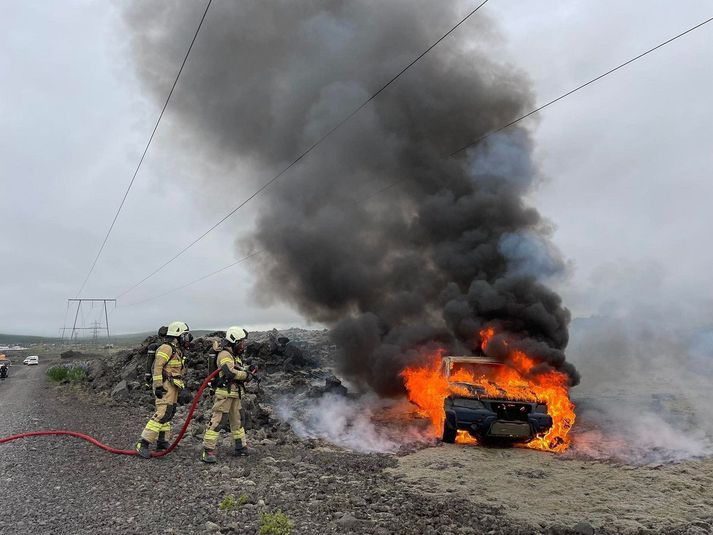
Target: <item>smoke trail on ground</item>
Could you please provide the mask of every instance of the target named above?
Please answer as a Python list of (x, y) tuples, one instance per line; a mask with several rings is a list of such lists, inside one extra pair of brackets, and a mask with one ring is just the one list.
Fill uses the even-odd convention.
[(710, 326), (706, 327), (700, 321), (685, 323), (686, 314), (675, 306), (665, 307), (671, 315), (668, 319), (652, 317), (651, 313), (635, 307), (631, 314), (618, 317), (597, 317), (575, 320), (570, 355), (583, 372), (584, 379), (574, 398), (578, 408), (578, 424), (574, 431), (574, 446), (570, 454), (600, 459), (612, 459), (626, 463), (643, 464), (674, 461), (713, 454), (713, 413), (710, 409), (710, 384), (713, 377), (713, 346)]
[[(393, 400), (386, 400), (371, 394), (355, 397), (345, 397), (334, 394), (328, 394), (316, 399), (302, 399), (286, 396), (277, 403), (277, 413), (281, 420), (289, 423), (293, 431), (299, 436), (306, 439), (323, 439), (334, 445), (361, 452), (371, 452), (394, 453), (433, 443), (434, 439), (427, 426), (413, 419), (399, 418), (394, 417), (394, 411), (405, 408), (397, 406)], [(379, 422), (385, 413), (389, 413), (389, 418)]]
[[(497, 59), (498, 34), (483, 9), (266, 192), (249, 246), (263, 250), (259, 289), (289, 303), (309, 319), (330, 325), (340, 352), (339, 368), (354, 381), (387, 396), (403, 391), (399, 372), (406, 366), (419, 363), (434, 346), (467, 352), (480, 347), (479, 329), (493, 324), (512, 348), (525, 350), (546, 369), (562, 369), (576, 385), (579, 373), (564, 358), (570, 314), (543, 281), (564, 271), (564, 262), (549, 242), (550, 227), (524, 199), (539, 177), (531, 158), (533, 142), (525, 128), (515, 128), (491, 137), (454, 159), (448, 153), (533, 107), (533, 96), (525, 74)], [(319, 138), (475, 6), (469, 2), (435, 2), (428, 0), (304, 2), (216, 2), (209, 14), (172, 105), (184, 148), (213, 165), (231, 166), (238, 160), (250, 162), (268, 178)], [(165, 86), (201, 6), (177, 0), (129, 3), (125, 11), (140, 80), (157, 100), (165, 97)], [(503, 345), (493, 341), (488, 348), (498, 357)], [(249, 184), (245, 177), (234, 176), (233, 185)]]

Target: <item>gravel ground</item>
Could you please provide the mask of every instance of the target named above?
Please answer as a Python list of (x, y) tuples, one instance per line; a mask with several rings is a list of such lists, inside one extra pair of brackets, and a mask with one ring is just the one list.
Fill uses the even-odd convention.
[[(702, 535), (713, 533), (713, 459), (643, 466), (622, 465), (617, 463), (578, 459), (571, 455), (556, 455), (521, 448), (495, 449), (465, 445), (443, 445), (437, 448), (428, 448), (398, 459), (398, 466), (393, 471), (411, 484), (412, 488), (437, 496), (449, 495), (467, 500), (476, 508), (498, 502), (505, 517), (513, 521), (532, 525), (534, 532), (546, 530), (554, 525), (571, 526), (583, 521), (595, 528), (596, 533), (609, 532), (625, 534), (653, 533)], [(462, 477), (466, 470), (469, 476)]]
[[(314, 442), (295, 445), (256, 445), (253, 456), (238, 459), (222, 455), (219, 465), (209, 466), (198, 462), (199, 442), (191, 438), (166, 459), (145, 461), (134, 457), (111, 455), (84, 442), (67, 437), (18, 440), (0, 447), (0, 500), (4, 511), (0, 518), (0, 532), (20, 534), (133, 533), (258, 533), (261, 512), (283, 511), (293, 523), (293, 533), (464, 533), (530, 533), (527, 529), (505, 522), (494, 506), (474, 508), (466, 501), (445, 496), (425, 497), (385, 469), (397, 466), (395, 457), (378, 454), (359, 454), (316, 447)], [(23, 431), (53, 428), (80, 430), (116, 447), (130, 447), (146, 420), (145, 410), (128, 411), (96, 400), (80, 390), (46, 384), (43, 367), (13, 369), (12, 385), (8, 380), (0, 391), (4, 417), (0, 429), (1, 436)], [(248, 502), (229, 511), (219, 510), (221, 499), (231, 494), (238, 498), (244, 495)]]
[[(322, 442), (264, 439), (255, 444), (253, 456), (238, 459), (228, 456), (229, 440), (222, 445), (220, 463), (211, 467), (196, 460), (201, 443), (190, 435), (170, 457), (158, 461), (111, 455), (84, 442), (67, 437), (27, 439), (0, 446), (0, 533), (24, 534), (129, 533), (258, 533), (262, 513), (284, 512), (293, 524), (292, 533), (457, 534), (612, 534), (616, 533), (701, 535), (713, 532), (713, 462), (704, 460), (659, 467), (626, 467), (523, 450), (502, 450), (463, 446), (430, 447), (407, 455), (359, 454), (327, 446)], [(73, 429), (86, 432), (113, 446), (130, 448), (149, 415), (149, 408), (118, 405), (80, 388), (47, 384), (45, 364), (33, 368), (13, 366), (11, 378), (0, 385), (0, 436), (37, 429)], [(227, 511), (219, 510), (220, 501), (231, 494), (242, 503)]]

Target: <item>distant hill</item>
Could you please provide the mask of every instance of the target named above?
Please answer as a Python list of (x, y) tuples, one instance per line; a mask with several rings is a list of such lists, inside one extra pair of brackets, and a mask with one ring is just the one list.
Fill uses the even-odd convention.
[(59, 342), (61, 340), (56, 337), (45, 337), (29, 335), (0, 334), (0, 345), (25, 345), (32, 344), (55, 343)]
[[(41, 344), (57, 344), (61, 342), (61, 338), (57, 337), (47, 337), (28, 335), (4, 334), (0, 334), (0, 345), (16, 345), (25, 346)], [(148, 337), (157, 334), (153, 332), (148, 332), (121, 334), (111, 336), (112, 343), (121, 346), (134, 346), (139, 345), (142, 341)], [(215, 330), (198, 330), (191, 331), (196, 338), (203, 336)], [(100, 336), (99, 342), (103, 344), (105, 339)], [(87, 338), (79, 340), (87, 341)]]
[[(134, 346), (139, 344), (148, 337), (156, 335), (155, 330), (150, 332), (134, 333), (115, 335), (112, 336), (112, 342), (117, 345), (126, 346)], [(215, 331), (213, 330), (192, 330), (191, 332), (195, 338), (200, 337)]]

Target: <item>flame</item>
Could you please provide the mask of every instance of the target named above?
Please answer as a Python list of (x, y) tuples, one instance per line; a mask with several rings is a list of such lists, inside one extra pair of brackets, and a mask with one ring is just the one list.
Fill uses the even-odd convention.
[[(568, 448), (570, 441), (568, 435), (575, 420), (574, 404), (570, 401), (567, 376), (561, 372), (553, 370), (530, 374), (537, 363), (522, 351), (514, 350), (509, 354), (507, 365), (495, 367), (490, 375), (475, 376), (472, 372), (464, 369), (451, 371), (451, 381), (477, 384), (485, 390), (485, 396), (509, 399), (515, 401), (535, 401), (547, 404), (548, 412), (553, 419), (553, 427), (543, 436), (538, 436), (524, 446), (531, 448), (548, 451), (561, 452)], [(459, 387), (448, 382), (442, 371), (442, 363), (443, 351), (438, 351), (433, 356), (429, 365), (424, 367), (408, 368), (401, 373), (409, 398), (419, 409), (419, 414), (430, 419), (433, 433), (438, 437), (442, 433), (445, 416), (443, 406), (445, 398), (454, 392), (467, 395), (467, 391), (459, 392)], [(482, 348), (485, 349), (496, 332), (490, 327), (480, 332)], [(475, 440), (465, 432), (458, 432), (457, 443), (471, 443)]]
[(473, 445), (477, 444), (477, 439), (475, 438), (466, 431), (458, 430), (456, 437), (456, 443), (459, 444), (469, 445)]
[(492, 338), (495, 334), (495, 329), (492, 327), (488, 327), (483, 329), (479, 332), (481, 339), (481, 349), (484, 351), (487, 346)]

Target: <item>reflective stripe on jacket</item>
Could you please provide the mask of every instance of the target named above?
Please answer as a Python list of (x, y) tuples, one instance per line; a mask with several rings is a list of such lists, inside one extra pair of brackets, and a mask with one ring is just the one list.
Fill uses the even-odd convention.
[(185, 370), (185, 359), (180, 348), (168, 343), (163, 343), (156, 351), (153, 367), (152, 378), (155, 387), (165, 380), (170, 380), (177, 388), (184, 388), (185, 386), (182, 380)]
[[(216, 395), (228, 397), (240, 397), (240, 386), (238, 383), (247, 379), (248, 375), (241, 367), (242, 363), (239, 357), (234, 355), (228, 349), (224, 349), (216, 356), (216, 365), (221, 370), (219, 377), (227, 382), (226, 386), (216, 389)], [(222, 369), (225, 365), (232, 377), (227, 376)]]

